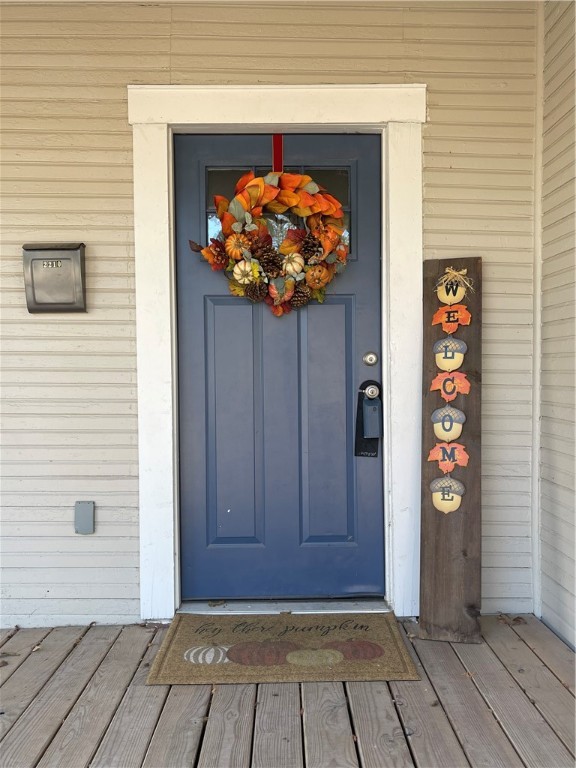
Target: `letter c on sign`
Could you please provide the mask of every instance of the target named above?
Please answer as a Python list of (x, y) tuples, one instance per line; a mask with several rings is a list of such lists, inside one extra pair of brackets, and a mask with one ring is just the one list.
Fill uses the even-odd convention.
[[(449, 396), (453, 394), (457, 389), (454, 383), (454, 378), (450, 377), (445, 379), (442, 383), (442, 390), (445, 394)], [(449, 387), (450, 384), (450, 389)]]

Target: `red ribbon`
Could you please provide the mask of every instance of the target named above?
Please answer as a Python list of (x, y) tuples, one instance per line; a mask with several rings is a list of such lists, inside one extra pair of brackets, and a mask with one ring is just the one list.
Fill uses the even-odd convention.
[(273, 172), (283, 173), (283, 134), (273, 134), (272, 139), (272, 168)]

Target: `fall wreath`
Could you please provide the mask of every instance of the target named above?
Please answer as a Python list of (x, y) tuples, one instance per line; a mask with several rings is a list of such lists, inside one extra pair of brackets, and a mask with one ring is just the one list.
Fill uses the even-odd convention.
[[(204, 248), (190, 240), (192, 250), (199, 252), (215, 271), (223, 271), (228, 279), (230, 292), (236, 296), (244, 297), (255, 303), (265, 302), (277, 317), (304, 306), (313, 300), (323, 303), (326, 287), (346, 266), (348, 247), (341, 239), (345, 230), (342, 207), (339, 201), (322, 188), (308, 175), (274, 171), (263, 177), (256, 177), (252, 171), (238, 179), (232, 201), (220, 195), (213, 197), (222, 232)], [(297, 220), (303, 220), (305, 227), (296, 225)]]

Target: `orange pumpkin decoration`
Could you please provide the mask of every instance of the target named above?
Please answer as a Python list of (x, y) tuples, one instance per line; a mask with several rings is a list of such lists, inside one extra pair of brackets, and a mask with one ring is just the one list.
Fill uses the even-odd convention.
[(238, 233), (234, 233), (227, 238), (225, 242), (225, 250), (228, 256), (236, 260), (242, 259), (244, 255), (244, 250), (250, 250), (250, 242), (245, 235)]
[(281, 665), (286, 663), (286, 657), (288, 653), (298, 650), (298, 645), (288, 641), (247, 641), (235, 645), (230, 648), (227, 653), (229, 661), (247, 666), (266, 666)]
[(332, 272), (327, 266), (320, 264), (313, 266), (306, 272), (306, 282), (312, 290), (317, 290), (326, 286), (332, 278)]

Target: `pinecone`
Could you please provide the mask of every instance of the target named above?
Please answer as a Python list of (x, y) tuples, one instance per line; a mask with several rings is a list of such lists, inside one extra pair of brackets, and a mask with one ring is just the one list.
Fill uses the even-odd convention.
[(320, 241), (309, 231), (304, 238), (300, 247), (300, 253), (308, 264), (315, 264), (322, 260), (324, 253), (323, 247)]
[(224, 243), (220, 240), (213, 238), (211, 238), (209, 247), (213, 254), (212, 264), (221, 268), (225, 268), (229, 262), (229, 257), (226, 253)]
[(253, 281), (245, 287), (245, 297), (248, 298), (251, 302), (256, 303), (263, 301), (268, 294), (268, 285), (263, 282), (257, 282)]
[(303, 282), (298, 283), (294, 293), (290, 301), (290, 305), (295, 309), (300, 308), (308, 304), (311, 299), (311, 291), (309, 287)]
[(256, 249), (253, 253), (253, 258), (257, 259), (260, 264), (263, 271), (270, 277), (274, 278), (280, 275), (282, 267), (282, 256), (276, 251), (274, 247), (269, 245)]

